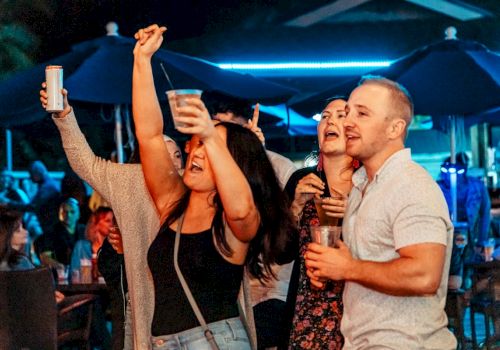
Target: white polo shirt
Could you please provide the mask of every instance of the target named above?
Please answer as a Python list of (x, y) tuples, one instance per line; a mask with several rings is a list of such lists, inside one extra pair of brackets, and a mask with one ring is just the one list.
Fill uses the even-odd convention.
[(431, 296), (401, 297), (384, 294), (365, 287), (357, 283), (347, 281), (344, 292), (344, 313), (341, 325), (341, 330), (345, 338), (344, 349), (392, 349), (396, 350), (427, 349), (456, 349), (456, 339), (447, 328), (448, 321), (444, 309), (446, 299), (448, 275), (451, 254), (453, 231), (444, 197), (438, 186), (426, 170), (411, 160), (411, 153), (409, 149), (404, 149), (392, 155), (379, 170), (370, 184), (365, 169), (361, 168), (353, 177), (354, 186), (350, 194), (343, 229), (343, 238), (355, 258), (371, 261), (384, 262), (399, 258), (397, 250), (406, 246), (422, 243), (439, 243), (447, 246), (446, 259), (443, 269), (441, 283), (436, 294)]

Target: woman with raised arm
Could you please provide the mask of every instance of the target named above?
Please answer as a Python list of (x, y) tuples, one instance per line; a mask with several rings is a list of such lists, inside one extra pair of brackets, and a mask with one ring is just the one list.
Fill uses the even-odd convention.
[[(151, 321), (153, 316), (154, 302), (153, 284), (150, 271), (147, 266), (147, 253), (149, 246), (155, 237), (160, 226), (159, 218), (153, 202), (145, 184), (141, 164), (120, 164), (109, 161), (96, 156), (89, 146), (77, 123), (74, 112), (68, 101), (68, 92), (63, 89), (64, 101), (64, 111), (52, 114), (52, 118), (60, 133), (65, 152), (72, 169), (95, 190), (101, 194), (112, 206), (117, 223), (121, 230), (127, 279), (128, 283), (128, 294), (130, 303), (127, 307), (127, 312), (124, 350), (148, 350), (151, 346)], [(178, 147), (173, 147), (173, 139), (165, 137), (166, 148), (171, 151), (170, 156), (173, 160), (176, 169), (180, 169), (182, 165)], [(47, 92), (43, 88), (40, 93), (40, 100), (44, 108), (47, 103)], [(45, 82), (41, 86), (45, 89)]]
[(250, 349), (250, 342), (238, 316), (237, 297), (245, 265), (255, 277), (270, 278), (270, 264), (282, 261), (293, 225), (273, 170), (260, 141), (251, 131), (231, 123), (213, 124), (203, 103), (198, 99), (189, 99), (186, 106), (177, 108), (178, 120), (187, 126), (177, 128), (181, 132), (192, 135), (186, 167), (182, 179), (176, 172), (161, 139), (163, 120), (153, 81), (151, 58), (161, 45), (166, 28), (152, 25), (136, 33), (137, 44), (134, 50), (133, 93), (133, 114), (146, 183), (161, 218), (162, 226), (148, 253), (148, 263), (152, 273), (155, 286), (155, 307), (152, 328), (152, 348), (167, 349), (181, 347), (201, 349), (211, 349), (174, 270), (174, 241), (176, 232), (180, 232), (179, 267), (218, 345), (230, 349)]

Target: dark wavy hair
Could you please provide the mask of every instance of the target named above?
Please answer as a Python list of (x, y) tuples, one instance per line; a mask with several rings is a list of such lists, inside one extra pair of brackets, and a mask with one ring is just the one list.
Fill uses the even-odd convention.
[[(225, 127), (227, 131), (227, 147), (233, 158), (242, 171), (251, 187), (253, 198), (260, 215), (261, 222), (256, 235), (250, 244), (246, 260), (246, 266), (252, 275), (262, 281), (275, 277), (271, 269), (271, 264), (283, 264), (292, 260), (290, 252), (295, 251), (298, 244), (296, 230), (290, 213), (288, 209), (288, 203), (284, 194), (280, 188), (274, 171), (263, 146), (255, 134), (242, 126), (233, 123), (221, 122), (216, 127)], [(213, 199), (213, 205), (217, 208), (213, 223), (214, 232), (218, 248), (225, 256), (231, 256), (233, 252), (227, 242), (225, 235), (223, 217), (224, 208), (218, 194), (214, 194)], [(166, 219), (164, 225), (171, 225), (185, 212), (189, 201), (190, 191), (187, 191)]]
[(12, 238), (14, 233), (21, 224), (22, 226), (22, 213), (20, 212), (4, 209), (0, 209), (0, 262), (6, 261), (9, 267), (12, 267), (16, 265), (23, 254), (12, 248), (11, 244)]

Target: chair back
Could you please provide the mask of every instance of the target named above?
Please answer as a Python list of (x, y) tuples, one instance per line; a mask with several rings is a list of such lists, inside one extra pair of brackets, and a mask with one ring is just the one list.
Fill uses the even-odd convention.
[(1, 350), (20, 349), (53, 349), (57, 349), (57, 308), (54, 294), (55, 290), (53, 276), (51, 270), (47, 268), (37, 268), (37, 269), (18, 271), (0, 271), (0, 339), (2, 339), (0, 346)]

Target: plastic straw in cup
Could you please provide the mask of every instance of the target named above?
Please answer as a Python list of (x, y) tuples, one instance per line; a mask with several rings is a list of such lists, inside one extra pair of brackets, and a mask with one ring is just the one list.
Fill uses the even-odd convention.
[(174, 89), (173, 85), (165, 68), (164, 67), (162, 62), (160, 62), (160, 65), (165, 76), (170, 86), (171, 90), (175, 90)]

